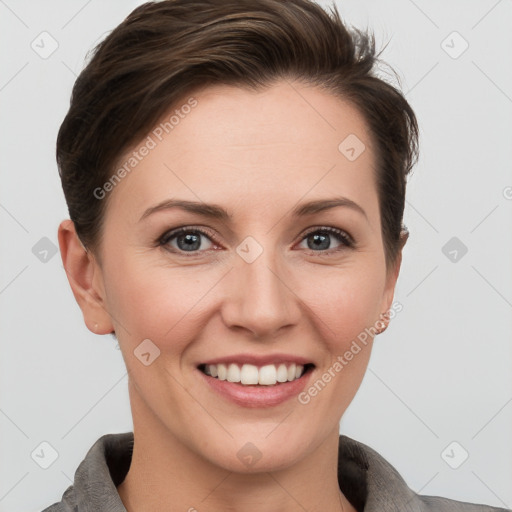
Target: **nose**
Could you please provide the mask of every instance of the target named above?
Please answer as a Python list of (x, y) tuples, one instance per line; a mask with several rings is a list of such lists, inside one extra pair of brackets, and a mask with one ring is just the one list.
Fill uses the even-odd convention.
[(225, 282), (226, 290), (225, 298), (222, 308), (222, 316), (225, 323), (230, 329), (242, 329), (251, 333), (252, 337), (260, 339), (274, 337), (286, 327), (290, 328), (298, 323), (301, 315), (301, 303), (294, 290), (294, 285), (290, 269), (269, 250), (264, 250), (256, 259), (250, 263), (237, 255), (235, 260), (234, 267), (229, 273), (229, 279)]

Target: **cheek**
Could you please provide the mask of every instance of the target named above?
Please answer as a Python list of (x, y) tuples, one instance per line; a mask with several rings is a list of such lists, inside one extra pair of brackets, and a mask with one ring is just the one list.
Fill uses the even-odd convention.
[(116, 260), (115, 264), (108, 269), (106, 283), (108, 291), (109, 307), (114, 323), (121, 333), (124, 341), (133, 349), (144, 339), (151, 339), (165, 353), (180, 353), (189, 339), (201, 330), (206, 320), (204, 309), (207, 296), (219, 279), (221, 272), (202, 272), (192, 266), (180, 268), (167, 268), (161, 265), (153, 266), (143, 256)]
[(376, 266), (368, 262), (368, 264), (349, 269), (338, 269), (327, 277), (319, 278), (314, 287), (310, 277), (303, 291), (301, 298), (304, 302), (314, 313), (311, 318), (316, 320), (317, 327), (323, 334), (323, 339), (328, 341), (330, 345), (330, 352), (337, 354), (344, 351), (347, 345), (361, 333), (373, 325), (379, 316), (384, 286), (383, 276)]
[[(166, 267), (161, 264), (153, 266), (142, 256), (120, 257), (106, 268), (105, 278), (108, 294), (108, 308), (112, 315), (116, 330), (123, 338), (129, 338), (133, 348), (146, 338), (152, 339), (164, 351), (179, 352), (189, 339), (206, 327), (215, 300), (216, 286), (222, 287), (221, 280), (227, 269), (218, 267), (208, 270), (198, 266)], [(384, 283), (382, 270), (372, 261), (364, 261), (344, 268), (326, 268), (308, 269), (295, 275), (290, 300), (300, 300), (310, 312), (309, 321), (316, 324), (317, 330), (322, 333), (323, 340), (331, 345), (332, 352), (343, 350), (345, 345), (377, 320), (380, 310)]]
[(312, 311), (310, 317), (314, 323), (314, 336), (321, 338), (326, 356), (314, 378), (297, 398), (302, 407), (301, 414), (310, 431), (323, 431), (325, 435), (338, 422), (354, 398), (363, 380), (369, 361), (373, 339), (366, 329), (372, 326), (378, 316), (383, 288), (383, 281), (379, 266), (366, 261), (367, 265), (347, 267), (330, 272), (328, 277), (317, 275), (316, 286), (311, 287), (312, 277), (304, 288), (301, 298)]

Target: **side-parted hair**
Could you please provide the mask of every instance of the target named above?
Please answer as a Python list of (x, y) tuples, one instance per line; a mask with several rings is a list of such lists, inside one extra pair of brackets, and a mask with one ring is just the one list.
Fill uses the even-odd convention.
[(355, 106), (365, 119), (374, 143), (377, 166), (377, 187), (386, 260), (389, 266), (394, 262), (404, 240), (403, 216), (407, 175), (418, 159), (418, 126), (414, 112), (402, 93), (394, 86), (377, 76), (377, 66), (380, 61), (375, 49), (375, 35), (345, 26), (334, 3), (330, 14), (311, 0), (164, 0), (141, 4), (93, 50), (89, 61), (74, 83), (69, 110), (58, 132), (56, 154), (60, 177), (71, 220), (83, 245), (94, 252), (99, 248), (108, 198), (97, 193), (115, 172), (121, 156), (145, 137), (170, 109), (195, 91), (214, 84), (233, 85), (258, 91), (282, 79), (295, 80), (324, 89)]

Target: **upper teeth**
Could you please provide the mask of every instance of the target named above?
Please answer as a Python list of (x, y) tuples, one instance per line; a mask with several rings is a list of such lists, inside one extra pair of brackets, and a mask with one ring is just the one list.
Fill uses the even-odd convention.
[(274, 365), (272, 364), (260, 367), (250, 364), (244, 364), (240, 367), (239, 365), (233, 363), (228, 365), (222, 364), (205, 365), (205, 373), (220, 380), (226, 380), (230, 382), (239, 382), (244, 385), (252, 385), (256, 384), (263, 385), (274, 385), (278, 382), (282, 383), (300, 378), (304, 369), (303, 365), (297, 365), (294, 363)]

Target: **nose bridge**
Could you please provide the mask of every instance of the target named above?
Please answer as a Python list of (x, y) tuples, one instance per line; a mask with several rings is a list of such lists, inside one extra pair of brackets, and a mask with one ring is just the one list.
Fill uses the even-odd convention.
[(231, 326), (243, 327), (260, 337), (264, 335), (270, 335), (282, 327), (295, 323), (299, 317), (298, 305), (290, 283), (286, 283), (287, 275), (282, 259), (276, 250), (272, 247), (264, 247), (252, 237), (247, 237), (237, 248), (237, 254), (234, 267), (231, 276), (230, 290), (227, 295), (228, 299), (224, 312), (224, 319)]

